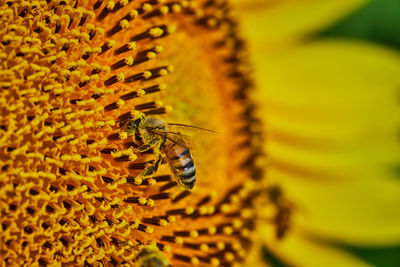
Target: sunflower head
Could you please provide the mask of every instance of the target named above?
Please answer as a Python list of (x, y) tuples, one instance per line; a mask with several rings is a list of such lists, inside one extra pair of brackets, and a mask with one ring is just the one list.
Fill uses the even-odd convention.
[[(236, 24), (225, 1), (164, 1), (160, 0), (132, 1), (49, 0), (45, 1), (3, 1), (0, 7), (0, 55), (2, 62), (0, 69), (0, 164), (1, 253), (1, 260), (10, 265), (48, 266), (52, 265), (105, 266), (165, 266), (169, 264), (176, 266), (233, 266), (243, 262), (253, 242), (257, 213), (254, 202), (260, 195), (263, 177), (260, 122), (254, 115), (255, 106), (247, 95), (252, 85), (243, 56), (243, 41), (236, 35)], [(167, 156), (173, 138), (166, 138), (173, 133), (165, 132), (161, 143), (140, 133), (141, 123), (158, 115), (165, 122), (199, 126), (214, 130), (217, 134), (200, 133), (191, 138), (197, 147), (190, 150), (197, 175), (195, 189), (188, 190), (181, 186)], [(185, 130), (174, 130), (184, 136)], [(143, 175), (151, 167), (153, 171)]]

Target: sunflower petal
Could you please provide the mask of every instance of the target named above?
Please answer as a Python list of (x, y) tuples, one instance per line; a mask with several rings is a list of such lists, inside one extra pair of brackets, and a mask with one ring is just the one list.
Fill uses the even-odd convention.
[(391, 177), (395, 176), (395, 166), (400, 160), (399, 146), (397, 133), (400, 118), (394, 114), (400, 114), (400, 108), (397, 103), (398, 89), (400, 85), (400, 55), (396, 52), (363, 43), (353, 43), (341, 41), (319, 41), (293, 49), (281, 54), (268, 55), (254, 60), (256, 64), (256, 71), (259, 77), (264, 77), (259, 83), (262, 99), (269, 138), (267, 149), (275, 167), (288, 171), (295, 177), (305, 176), (322, 178), (333, 177), (351, 179), (359, 179)]
[(390, 245), (400, 243), (400, 212), (398, 209), (400, 202), (399, 194), (400, 188), (400, 181), (397, 179), (380, 179), (360, 181), (334, 182), (320, 182), (315, 180), (295, 179), (289, 175), (280, 173), (276, 171), (272, 171), (268, 174), (282, 183), (289, 197), (295, 204), (295, 225), (304, 230), (311, 235), (350, 244), (361, 245)]
[(331, 1), (309, 0), (302, 1), (260, 0), (235, 0), (233, 1), (242, 20), (242, 24), (243, 32), (253, 41), (252, 45), (256, 45), (255, 49), (275, 48), (279, 48), (294, 41), (302, 39), (307, 35), (327, 27), (350, 13), (369, 1), (367, 0), (339, 0)]
[(303, 266), (312, 267), (316, 266), (333, 267), (342, 266), (363, 267), (370, 266), (370, 265), (344, 250), (338, 249), (331, 246), (327, 246), (307, 239), (298, 234), (292, 234), (287, 236), (283, 241), (276, 241), (270, 240), (266, 243), (269, 245), (265, 248), (276, 257), (282, 260), (286, 264), (283, 266)]
[(400, 57), (398, 53), (376, 46), (359, 43), (326, 40), (312, 43), (279, 54), (269, 55), (256, 61), (260, 77), (267, 77), (260, 81), (264, 105), (264, 111), (269, 137), (266, 149), (271, 159), (271, 166), (268, 177), (282, 183), (288, 194), (298, 206), (298, 224), (309, 233), (353, 244), (393, 244), (400, 241), (400, 213), (397, 208), (400, 204), (400, 181), (395, 169), (400, 159), (398, 139), (399, 118), (393, 114), (400, 114), (397, 99), (400, 82)]

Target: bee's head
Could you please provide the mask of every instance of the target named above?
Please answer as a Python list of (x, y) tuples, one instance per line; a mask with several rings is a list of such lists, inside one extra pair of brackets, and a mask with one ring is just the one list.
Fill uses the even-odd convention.
[(168, 261), (164, 254), (162, 254), (156, 246), (152, 245), (146, 245), (148, 246), (144, 246), (136, 257), (136, 265), (134, 266), (143, 267), (166, 267), (171, 266)]
[(133, 120), (131, 123), (131, 127), (135, 130), (137, 130), (139, 128), (140, 124), (142, 121), (142, 119), (135, 119), (137, 120)]
[(120, 126), (122, 126), (128, 134), (129, 135), (131, 135), (135, 133), (142, 125), (144, 121), (144, 115), (140, 115), (142, 116), (136, 116), (135, 119), (131, 118), (122, 120), (120, 124)]
[(156, 255), (148, 255), (146, 259), (145, 258), (140, 266), (147, 267), (165, 267), (167, 266), (165, 262)]

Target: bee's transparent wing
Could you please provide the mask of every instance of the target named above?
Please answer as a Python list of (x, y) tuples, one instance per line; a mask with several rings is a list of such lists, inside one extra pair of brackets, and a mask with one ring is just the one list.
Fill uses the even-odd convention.
[(182, 135), (183, 138), (192, 148), (195, 147), (193, 144), (196, 140), (196, 144), (198, 144), (198, 139), (202, 139), (198, 137), (203, 135), (206, 134), (213, 134), (217, 133), (216, 131), (200, 127), (190, 125), (175, 123), (168, 123), (168, 128), (169, 126), (170, 131), (180, 134), (182, 132), (186, 133), (184, 134), (186, 135)]
[(187, 130), (188, 129), (196, 130), (200, 130), (208, 132), (216, 133), (216, 131), (200, 127), (196, 126), (183, 124), (177, 123), (168, 123), (168, 126), (171, 126), (179, 128), (183, 128)]
[(193, 149), (194, 147), (191, 141), (191, 137), (187, 135), (184, 135), (179, 132), (175, 132), (158, 130), (154, 130), (153, 133), (156, 134), (164, 136), (166, 139), (182, 147), (190, 149)]
[[(215, 131), (200, 127), (189, 125), (177, 123), (168, 123), (168, 127), (173, 130), (162, 130), (154, 129), (153, 132), (155, 134), (161, 135), (165, 137), (170, 141), (182, 147), (189, 148), (187, 149), (192, 149), (196, 147), (193, 143), (192, 140), (197, 139), (192, 137), (202, 131), (213, 133), (217, 133)], [(191, 135), (187, 135), (188, 131), (189, 132), (193, 133)], [(187, 134), (182, 134), (181, 132), (185, 132)]]

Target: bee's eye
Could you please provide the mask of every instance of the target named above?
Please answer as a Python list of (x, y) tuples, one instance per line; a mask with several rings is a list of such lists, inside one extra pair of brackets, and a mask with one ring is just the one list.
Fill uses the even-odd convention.
[(133, 122), (135, 128), (137, 128), (139, 125), (141, 121), (142, 120), (138, 119)]

